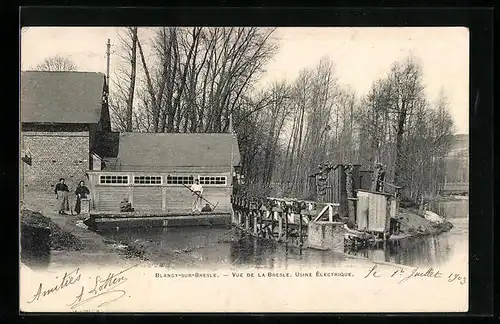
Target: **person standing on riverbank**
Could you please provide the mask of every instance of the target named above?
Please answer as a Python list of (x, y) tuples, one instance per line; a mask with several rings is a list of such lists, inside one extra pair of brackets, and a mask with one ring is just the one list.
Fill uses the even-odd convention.
[(69, 211), (69, 198), (68, 200), (69, 193), (69, 189), (67, 185), (65, 184), (65, 180), (64, 178), (60, 178), (59, 182), (55, 187), (55, 191), (56, 197), (60, 202), (59, 214), (66, 214), (66, 211)]
[(75, 192), (77, 198), (75, 208), (75, 212), (79, 215), (81, 211), (81, 199), (85, 199), (90, 193), (89, 189), (86, 187), (84, 181), (80, 181), (80, 182)]
[(194, 196), (195, 194), (195, 199), (193, 203), (192, 210), (194, 212), (201, 212), (202, 208), (202, 201), (203, 187), (199, 184), (199, 180), (197, 179), (196, 179), (194, 184), (190, 188), (193, 193)]

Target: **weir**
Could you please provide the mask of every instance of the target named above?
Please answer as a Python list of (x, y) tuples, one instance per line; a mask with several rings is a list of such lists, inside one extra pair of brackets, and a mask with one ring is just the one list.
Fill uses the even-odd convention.
[(308, 247), (326, 250), (331, 249), (343, 253), (344, 245), (344, 224), (335, 220), (335, 216), (338, 216), (338, 204), (330, 203), (318, 203), (314, 202), (280, 198), (251, 198), (234, 196), (232, 200), (233, 210), (232, 224), (241, 230), (253, 236), (298, 247)]
[[(393, 234), (399, 234), (399, 187), (384, 181), (384, 171), (382, 165), (377, 165), (373, 173), (372, 182), (362, 181), (362, 174), (366, 171), (360, 171), (358, 165), (338, 165), (334, 166), (327, 163), (319, 166), (320, 171), (310, 176), (316, 180), (315, 187), (317, 201), (309, 201), (290, 198), (259, 198), (244, 196), (233, 196), (230, 201), (233, 208), (232, 224), (249, 234), (259, 238), (272, 240), (277, 242), (316, 249), (343, 252), (345, 244), (365, 245), (369, 242), (376, 242), (385, 241)], [(385, 191), (384, 186), (393, 189), (391, 193)]]

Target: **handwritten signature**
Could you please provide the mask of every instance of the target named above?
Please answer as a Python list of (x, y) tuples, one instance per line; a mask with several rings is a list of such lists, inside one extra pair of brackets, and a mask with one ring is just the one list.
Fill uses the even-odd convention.
[[(96, 307), (101, 307), (109, 304), (121, 298), (126, 295), (126, 291), (122, 289), (115, 289), (127, 281), (126, 272), (139, 265), (137, 264), (116, 273), (109, 272), (107, 276), (96, 276), (91, 289), (87, 291), (83, 285), (73, 301), (68, 306), (73, 310), (93, 300), (100, 302)], [(69, 272), (66, 272), (59, 283), (47, 289), (42, 282), (40, 283), (36, 292), (28, 303), (32, 303), (40, 300), (49, 295), (54, 295), (63, 290), (67, 289), (72, 286), (76, 286), (76, 284), (81, 282), (82, 272), (80, 268), (77, 268)]]
[(96, 300), (102, 302), (96, 306), (101, 307), (109, 304), (121, 298), (126, 295), (126, 291), (122, 289), (115, 289), (128, 280), (128, 278), (123, 274), (138, 265), (136, 264), (117, 273), (109, 272), (106, 278), (100, 276), (96, 276), (93, 288), (89, 290), (85, 293), (85, 286), (81, 287), (80, 293), (76, 296), (74, 301), (68, 305), (71, 309), (75, 309), (93, 300)]

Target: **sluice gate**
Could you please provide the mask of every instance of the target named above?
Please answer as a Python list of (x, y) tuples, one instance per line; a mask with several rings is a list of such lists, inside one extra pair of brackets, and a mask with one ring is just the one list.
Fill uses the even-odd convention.
[[(327, 163), (319, 166), (319, 171), (310, 176), (312, 180), (311, 184), (316, 194), (317, 201), (308, 201), (289, 198), (259, 198), (244, 196), (232, 196), (231, 203), (233, 208), (232, 219), (232, 224), (249, 234), (261, 238), (294, 245), (300, 247), (309, 247), (317, 249), (327, 249), (343, 252), (345, 245), (365, 245), (371, 242), (378, 242), (387, 240), (393, 234), (399, 234), (399, 221), (398, 214), (400, 197), (399, 193), (400, 187), (385, 181), (385, 172), (382, 164), (377, 164), (373, 172), (361, 171), (358, 165), (332, 165)], [(368, 178), (369, 173), (373, 174), (371, 183)]]
[(339, 205), (334, 203), (320, 203), (290, 199), (271, 198), (261, 199), (234, 196), (232, 200), (233, 209), (232, 224), (241, 230), (253, 236), (302, 248), (308, 247), (325, 250), (332, 250), (343, 253), (344, 249), (344, 225), (340, 220), (338, 213)]

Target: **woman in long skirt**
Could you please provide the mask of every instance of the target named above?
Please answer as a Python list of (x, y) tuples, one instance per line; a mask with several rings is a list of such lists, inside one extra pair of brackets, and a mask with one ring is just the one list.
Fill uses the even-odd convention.
[(81, 199), (83, 198), (87, 198), (87, 197), (90, 193), (89, 189), (86, 187), (84, 181), (80, 181), (80, 182), (75, 192), (77, 198), (75, 208), (76, 213), (79, 214), (80, 214), (81, 210)]

